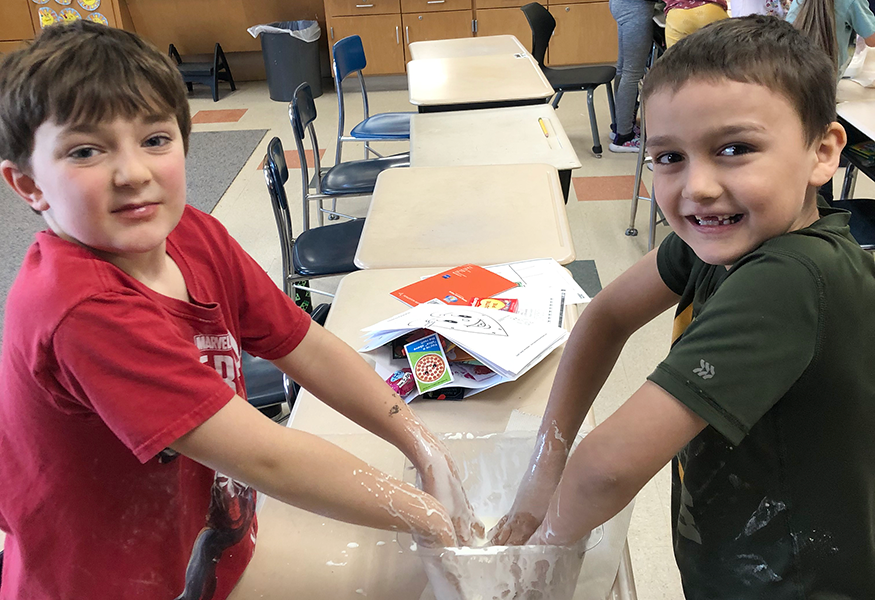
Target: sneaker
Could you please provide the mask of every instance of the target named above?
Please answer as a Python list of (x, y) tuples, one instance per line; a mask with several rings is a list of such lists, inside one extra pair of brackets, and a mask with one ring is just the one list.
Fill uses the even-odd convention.
[(639, 152), (640, 144), (640, 139), (637, 134), (633, 138), (622, 144), (616, 144), (613, 140), (609, 145), (610, 152), (621, 153), (635, 153)]
[[(611, 132), (609, 135), (610, 141), (615, 141), (617, 136), (616, 129), (616, 125), (613, 123), (610, 124)], [(636, 122), (633, 126), (633, 130), (632, 132), (636, 138), (640, 136), (640, 127)]]

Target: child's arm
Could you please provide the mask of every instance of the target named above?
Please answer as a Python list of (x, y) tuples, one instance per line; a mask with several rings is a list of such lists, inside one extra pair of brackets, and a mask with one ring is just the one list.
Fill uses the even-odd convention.
[(331, 333), (315, 324), (311, 324), (307, 334), (295, 351), (273, 363), (319, 399), (353, 421), (399, 448), (410, 460), (420, 474), (424, 490), (437, 498), (450, 512), (460, 542), (465, 545), (472, 543), (474, 537), (484, 535), (483, 526), (476, 518), (460, 482), (456, 466), (443, 444), (421, 423), (404, 402), (353, 349)]
[(416, 534), (423, 543), (448, 546), (457, 544), (449, 514), (434, 498), (410, 485), (389, 477), (338, 447), (314, 435), (280, 426), (266, 418), (239, 396), (235, 397), (209, 419), (173, 443), (172, 448), (188, 457), (289, 504), (335, 519), (381, 529), (406, 531)]
[(524, 544), (541, 523), (564, 470), (570, 446), (595, 398), (613, 368), (626, 341), (636, 330), (676, 303), (679, 298), (663, 282), (658, 273), (655, 249), (639, 261), (593, 298), (576, 324), (565, 347), (538, 435), (535, 449), (511, 511), (500, 521), (491, 534), (493, 544)]
[(570, 458), (542, 523), (528, 543), (570, 545), (615, 515), (627, 505), (642, 487), (692, 439), (708, 424), (704, 420), (657, 385), (648, 381), (605, 421), (584, 438)]

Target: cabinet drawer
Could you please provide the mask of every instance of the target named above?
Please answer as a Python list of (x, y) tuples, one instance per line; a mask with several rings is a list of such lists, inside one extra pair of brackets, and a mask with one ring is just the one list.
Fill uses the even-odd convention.
[(560, 0), (548, 0), (548, 6), (552, 7), (559, 6), (563, 7), (569, 4), (580, 4), (589, 3), (602, 2), (605, 0), (574, 0), (571, 2)]
[(375, 14), (397, 14), (400, 10), (400, 5), (399, 0), (325, 0), (325, 6), (326, 12), (332, 16), (351, 16)]
[(494, 8), (513, 8), (518, 9), (522, 7), (523, 5), (528, 3), (527, 0), (474, 0), (475, 9)]
[(470, 10), (472, 7), (472, 0), (401, 0), (401, 11), (406, 14), (427, 12), (465, 10)]

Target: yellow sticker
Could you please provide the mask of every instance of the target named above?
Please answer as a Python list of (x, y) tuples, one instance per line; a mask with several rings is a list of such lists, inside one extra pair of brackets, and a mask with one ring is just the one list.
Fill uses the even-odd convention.
[(78, 11), (72, 8), (68, 8), (61, 11), (60, 18), (62, 22), (70, 23), (77, 20), (81, 20), (82, 17)]
[(72, 2), (72, 0), (55, 0), (55, 1), (58, 5), (67, 6), (71, 4)]
[(95, 12), (93, 13), (89, 13), (86, 17), (86, 19), (104, 25), (108, 26), (109, 24), (107, 18), (99, 12)]
[(59, 18), (58, 14), (51, 8), (43, 7), (38, 10), (41, 28), (45, 28), (58, 22)]
[(79, 5), (84, 9), (89, 11), (93, 11), (99, 8), (101, 0), (77, 0)]

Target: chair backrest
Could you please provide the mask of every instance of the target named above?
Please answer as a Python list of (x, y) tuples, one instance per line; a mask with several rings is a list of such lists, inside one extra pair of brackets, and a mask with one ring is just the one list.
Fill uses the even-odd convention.
[(556, 25), (555, 19), (544, 6), (536, 2), (533, 2), (521, 7), (532, 31), (532, 55), (541, 67), (544, 68), (544, 61), (548, 45)]
[(303, 203), (303, 231), (309, 230), (310, 217), (309, 213), (310, 185), (309, 167), (304, 146), (305, 131), (309, 135), (313, 155), (314, 171), (313, 181), (316, 195), (322, 194), (321, 179), (321, 164), (318, 143), (313, 123), (317, 115), (315, 104), (310, 86), (305, 82), (296, 89), (289, 107), (289, 114), (301, 168)]
[(336, 80), (343, 81), (350, 73), (362, 71), (367, 66), (364, 50), (360, 36), (356, 35), (351, 35), (336, 42), (333, 47), (334, 68)]
[(284, 186), (288, 178), (288, 172), (281, 140), (275, 136), (269, 143), (263, 169), (266, 183), (269, 193), (280, 240), (283, 271), (283, 290), (288, 295), (292, 295), (293, 289), (289, 280), (291, 275), (293, 275), (292, 248), (294, 241), (291, 218)]
[(360, 36), (352, 35), (337, 41), (332, 48), (333, 60), (333, 68), (338, 108), (338, 129), (336, 149), (335, 164), (340, 164), (342, 156), (342, 138), (344, 134), (345, 122), (345, 110), (342, 83), (351, 73), (356, 73), (360, 84), (363, 106), (363, 118), (366, 119), (370, 116), (365, 82), (362, 71), (367, 65), (363, 46)]

